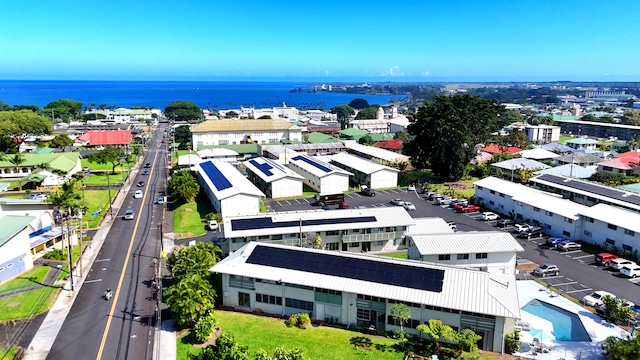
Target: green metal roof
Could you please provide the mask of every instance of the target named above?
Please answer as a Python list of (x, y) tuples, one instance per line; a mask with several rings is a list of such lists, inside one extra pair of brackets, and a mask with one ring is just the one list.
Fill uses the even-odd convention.
[(340, 142), (340, 139), (338, 139), (326, 134), (317, 132), (313, 132), (308, 134), (308, 142), (311, 143), (329, 143)]
[(374, 142), (384, 141), (393, 140), (395, 136), (396, 135), (391, 133), (379, 134), (372, 134), (374, 133), (370, 134), (371, 137)]
[(359, 129), (357, 128), (349, 128), (341, 130), (340, 129), (339, 133), (344, 135), (351, 136), (364, 136), (368, 134), (368, 131)]
[(236, 144), (224, 145), (202, 146), (198, 146), (198, 150), (208, 149), (221, 148), (229, 149), (238, 152), (238, 154), (257, 154), (257, 144), (252, 143), (250, 144)]
[(33, 216), (25, 216), (7, 215), (0, 218), (0, 246), (2, 246), (14, 237), (19, 233), (32, 221), (37, 218)]
[(640, 194), (640, 183), (635, 183), (633, 184), (629, 184), (625, 185), (617, 186), (617, 188), (622, 190), (636, 193)]
[(49, 154), (54, 152), (55, 150), (56, 149), (46, 147), (48, 148), (38, 148), (30, 152), (30, 154)]
[[(67, 152), (63, 153), (36, 154), (30, 153), (21, 154), (25, 161), (19, 167), (37, 167), (43, 164), (48, 164), (49, 168), (66, 172), (69, 172), (73, 167), (77, 165), (77, 162), (80, 158), (80, 153), (74, 152)], [(6, 161), (13, 156), (10, 154), (6, 156), (4, 161), (0, 161), (0, 168), (16, 168), (10, 161)]]

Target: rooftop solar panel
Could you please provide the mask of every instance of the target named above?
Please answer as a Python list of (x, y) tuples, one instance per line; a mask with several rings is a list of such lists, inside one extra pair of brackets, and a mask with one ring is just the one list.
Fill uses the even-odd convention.
[(269, 163), (271, 165), (276, 168), (280, 169), (281, 171), (286, 172), (285, 168), (283, 166), (272, 160), (267, 158), (264, 158), (265, 162)]
[(543, 174), (532, 181), (537, 179), (565, 187), (583, 191), (610, 198), (620, 201), (636, 205), (640, 205), (640, 196), (634, 194), (630, 195), (623, 191), (586, 182), (550, 174)]
[(200, 164), (203, 169), (205, 173), (210, 179), (218, 191), (220, 191), (232, 187), (232, 184), (228, 180), (212, 162), (208, 161)]
[(271, 171), (272, 167), (273, 168), (270, 164), (266, 163), (259, 163), (253, 159), (248, 161), (256, 168), (262, 172), (269, 177), (274, 175)]
[(299, 156), (292, 157), (292, 160), (297, 161), (303, 161), (325, 172), (331, 172), (331, 169), (316, 161), (304, 156)]
[(293, 249), (276, 248), (264, 246), (256, 246), (246, 262), (251, 264), (260, 265), (346, 278), (409, 288), (434, 292), (442, 292), (444, 277), (444, 270), (397, 264), (366, 259), (362, 259), (325, 254), (314, 253)]
[(371, 222), (376, 222), (377, 220), (375, 216), (362, 216), (360, 217), (351, 217), (331, 219), (319, 219), (284, 221), (274, 222), (272, 218), (266, 217), (243, 219), (235, 219), (231, 220), (232, 231), (251, 230), (270, 228), (281, 228), (301, 226), (308, 226), (332, 224), (364, 223)]

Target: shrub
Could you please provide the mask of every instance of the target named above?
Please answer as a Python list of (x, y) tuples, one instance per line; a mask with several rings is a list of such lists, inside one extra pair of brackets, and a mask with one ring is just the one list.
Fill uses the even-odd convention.
[(311, 326), (311, 321), (308, 313), (300, 313), (298, 314), (291, 314), (287, 320), (285, 320), (285, 325), (288, 327), (297, 327), (301, 329), (305, 329), (310, 326)]
[(520, 334), (519, 330), (516, 329), (513, 333), (507, 333), (505, 336), (505, 352), (512, 354), (520, 349), (520, 344), (519, 340), (520, 338)]
[(44, 258), (50, 260), (61, 260), (61, 261), (65, 260), (65, 256), (64, 252), (60, 249), (55, 249), (52, 251), (48, 252), (43, 255)]
[(194, 339), (199, 343), (203, 343), (207, 341), (210, 337), (213, 331), (215, 323), (215, 319), (211, 315), (207, 316), (200, 317), (194, 326), (191, 332)]

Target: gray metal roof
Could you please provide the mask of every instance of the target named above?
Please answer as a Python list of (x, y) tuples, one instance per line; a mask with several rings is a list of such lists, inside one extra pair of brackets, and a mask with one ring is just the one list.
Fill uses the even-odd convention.
[(301, 180), (305, 180), (302, 176), (281, 164), (278, 163), (274, 160), (261, 157), (257, 157), (243, 162), (246, 168), (268, 183), (285, 178), (289, 178)]
[[(318, 177), (323, 177), (335, 174), (350, 176), (353, 174), (334, 165), (326, 163), (318, 158), (302, 154), (298, 154), (293, 156), (288, 159), (288, 164), (305, 170), (314, 175)], [(322, 170), (327, 168), (329, 171)]]
[(446, 234), (431, 234), (407, 236), (413, 241), (421, 255), (450, 254), (494, 253), (511, 252), (521, 252), (525, 250), (512, 235), (508, 233), (499, 231), (483, 231), (481, 232), (461, 232)]
[(410, 226), (405, 233), (405, 235), (414, 235), (437, 234), (451, 234), (455, 232), (444, 219), (436, 217), (432, 218), (414, 218), (415, 224)]
[(637, 213), (614, 206), (600, 203), (602, 204), (597, 204), (591, 207), (585, 207), (579, 214), (586, 216), (626, 229), (631, 230), (637, 233), (640, 233), (640, 222), (638, 222), (639, 217)]
[[(285, 283), (329, 289), (396, 300), (449, 308), (458, 310), (511, 318), (520, 318), (520, 313), (515, 276), (428, 264), (416, 261), (411, 261), (378, 256), (283, 246), (256, 242), (251, 242), (210, 268), (212, 272), (276, 281), (281, 281)], [(357, 259), (367, 259), (382, 263), (398, 264), (409, 267), (437, 269), (444, 270), (443, 287), (441, 292), (428, 291), (385, 284), (383, 279), (375, 283), (366, 281), (270, 266), (251, 264), (246, 262), (253, 250), (259, 246), (265, 246), (287, 248), (302, 252), (329, 254), (333, 256)]]
[[(385, 227), (404, 226), (414, 225), (414, 221), (403, 207), (388, 207), (384, 208), (348, 209), (299, 211), (266, 213), (257, 215), (245, 216), (231, 216), (223, 218), (223, 226), (225, 237), (230, 238), (292, 233), (329, 231)], [(246, 220), (269, 219), (275, 224), (279, 223), (292, 222), (297, 223), (312, 220), (325, 220), (324, 224), (315, 225), (289, 226), (280, 227), (276, 226), (266, 228), (243, 230), (232, 230), (232, 220)], [(346, 218), (374, 217), (376, 221), (351, 223), (343, 222)], [(341, 222), (332, 223), (331, 219), (340, 219)]]
[(372, 174), (381, 171), (399, 172), (400, 170), (383, 165), (382, 165), (370, 160), (344, 152), (341, 152), (334, 155), (327, 156), (331, 159), (329, 160), (339, 163), (366, 174)]
[[(236, 195), (240, 194), (257, 196), (257, 197), (266, 195), (263, 193), (232, 165), (226, 162), (213, 159), (211, 159), (196, 165), (195, 167), (201, 179), (203, 179), (206, 184), (216, 197), (216, 198), (220, 200)], [(202, 165), (206, 163), (209, 163), (213, 164), (232, 186), (219, 190), (218, 190), (211, 179), (206, 175)]]

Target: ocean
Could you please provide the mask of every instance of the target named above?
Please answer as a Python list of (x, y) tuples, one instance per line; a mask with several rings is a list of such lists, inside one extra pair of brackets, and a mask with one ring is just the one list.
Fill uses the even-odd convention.
[(0, 81), (0, 102), (11, 105), (36, 105), (41, 108), (50, 102), (60, 99), (69, 99), (82, 102), (84, 106), (105, 104), (118, 107), (147, 106), (163, 109), (170, 103), (177, 100), (194, 102), (204, 109), (219, 110), (253, 106), (257, 108), (280, 106), (284, 105), (301, 109), (328, 109), (341, 104), (347, 104), (355, 98), (364, 98), (371, 104), (386, 104), (401, 97), (397, 95), (369, 95), (328, 92), (291, 92), (292, 89), (303, 88), (311, 88), (310, 84), (289, 82), (162, 82), (140, 81)]

